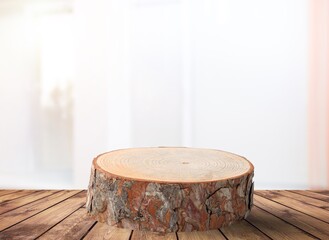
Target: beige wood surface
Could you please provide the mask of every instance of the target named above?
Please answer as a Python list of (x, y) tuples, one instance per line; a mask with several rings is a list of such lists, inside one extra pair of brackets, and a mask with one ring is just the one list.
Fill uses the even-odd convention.
[(97, 157), (96, 162), (99, 168), (112, 175), (128, 179), (150, 181), (155, 182), (182, 183), (201, 182), (218, 181), (237, 177), (249, 173), (253, 170), (252, 164), (243, 157), (223, 151), (207, 149), (159, 147), (157, 148), (141, 148), (117, 150), (103, 154)]

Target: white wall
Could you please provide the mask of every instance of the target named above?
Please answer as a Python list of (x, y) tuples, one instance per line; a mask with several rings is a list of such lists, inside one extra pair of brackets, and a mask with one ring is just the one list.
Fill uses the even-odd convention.
[[(308, 188), (307, 155), (307, 137), (308, 25), (307, 0), (271, 1), (205, 0), (102, 0), (91, 3), (87, 0), (76, 0), (72, 6), (74, 22), (75, 78), (73, 82), (72, 139), (72, 156), (69, 176), (63, 183), (48, 186), (86, 188), (92, 159), (99, 153), (119, 148), (147, 146), (185, 146), (215, 148), (230, 151), (245, 156), (254, 163), (256, 188)], [(24, 141), (30, 141), (33, 137), (24, 138), (31, 129), (30, 125), (20, 125), (21, 130), (14, 133)], [(15, 115), (0, 120), (1, 134), (7, 131), (4, 127)], [(0, 28), (1, 36), (10, 32), (5, 26), (4, 18), (0, 16)], [(36, 121), (32, 104), (31, 111), (21, 118), (30, 119), (33, 125)], [(11, 96), (1, 95), (0, 107), (5, 108)], [(20, 95), (14, 104), (28, 104), (26, 95)], [(0, 70), (0, 76), (9, 76), (14, 70)], [(1, 46), (8, 46), (11, 38), (17, 39), (12, 33)], [(22, 153), (13, 158), (18, 163), (24, 162)], [(1, 86), (10, 87), (11, 83), (2, 79)], [(24, 146), (16, 141), (11, 141), (12, 147)], [(10, 163), (6, 160), (1, 162), (0, 174), (3, 167)], [(8, 124), (7, 129), (15, 129), (14, 124)], [(36, 163), (36, 158), (31, 156), (31, 164)], [(9, 186), (0, 178), (2, 187)], [(31, 75), (34, 70), (23, 68)], [(20, 181), (11, 186), (23, 186)], [(7, 58), (0, 56), (0, 61), (5, 62)], [(22, 106), (17, 111), (29, 109)], [(51, 181), (56, 182), (56, 173)], [(4, 136), (0, 143), (7, 141)], [(7, 150), (0, 150), (7, 155)], [(15, 53), (6, 52), (11, 56)]]
[[(255, 177), (256, 187), (267, 188), (299, 188), (306, 187), (308, 182), (307, 167), (307, 124), (308, 36), (307, 1), (253, 1), (207, 1), (209, 5), (202, 7), (201, 1), (192, 5), (192, 17), (191, 50), (193, 58), (191, 65), (191, 78), (194, 90), (194, 102), (193, 117), (194, 121), (193, 136), (193, 146), (199, 146), (223, 149), (244, 155), (255, 164)], [(220, 8), (222, 12), (226, 12), (225, 17), (218, 19), (217, 13)]]
[[(116, 23), (126, 28), (124, 39), (129, 42), (125, 47), (129, 53), (125, 55), (123, 67), (130, 82), (126, 83), (130, 93), (131, 107), (131, 145), (126, 146), (173, 145), (183, 145), (223, 149), (241, 154), (250, 159), (256, 166), (256, 183), (259, 188), (302, 188), (307, 186), (307, 127), (306, 122), (307, 100), (308, 28), (307, 1), (279, 1), (272, 2), (252, 1), (162, 1), (131, 1), (129, 7), (129, 18), (121, 19)], [(108, 136), (110, 141), (117, 136)]]

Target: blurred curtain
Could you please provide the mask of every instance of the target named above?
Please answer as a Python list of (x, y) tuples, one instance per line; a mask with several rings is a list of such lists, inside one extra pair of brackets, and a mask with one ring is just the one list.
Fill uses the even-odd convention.
[(309, 17), (310, 25), (310, 62), (309, 99), (309, 120), (309, 169), (310, 188), (318, 188), (329, 187), (329, 1), (325, 0), (309, 0), (309, 6), (310, 12)]

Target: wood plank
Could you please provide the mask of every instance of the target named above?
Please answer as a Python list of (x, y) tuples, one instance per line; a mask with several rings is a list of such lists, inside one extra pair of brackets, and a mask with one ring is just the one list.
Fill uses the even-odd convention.
[(38, 238), (39, 239), (43, 240), (52, 239), (56, 240), (59, 239), (65, 239), (69, 240), (74, 239), (81, 239), (96, 222), (96, 221), (91, 218), (87, 213), (86, 209), (80, 208), (48, 231)]
[(175, 233), (168, 233), (163, 235), (154, 232), (140, 231), (135, 231), (134, 229), (131, 240), (141, 240), (139, 239), (148, 240), (176, 240), (177, 238)]
[(221, 232), (217, 230), (211, 230), (201, 232), (203, 231), (183, 232), (178, 232), (178, 239), (181, 240), (225, 240), (225, 238)]
[(256, 206), (261, 208), (282, 219), (291, 224), (304, 230), (321, 239), (326, 239), (329, 235), (329, 224), (317, 219), (290, 208), (257, 195), (254, 195), (254, 203)]
[(41, 235), (52, 227), (56, 224), (61, 221), (83, 205), (86, 199), (86, 193), (87, 192), (83, 191), (43, 211), (34, 216), (23, 221), (1, 232), (0, 233), (0, 239), (23, 239), (25, 240), (34, 239)]
[(132, 230), (128, 229), (119, 228), (113, 227), (111, 227), (104, 223), (97, 222), (97, 223), (85, 237), (84, 239), (87, 240), (129, 240)]
[(326, 222), (329, 223), (329, 211), (308, 204), (295, 199), (290, 198), (286, 196), (280, 194), (275, 191), (258, 191), (254, 193), (256, 194), (266, 198), (279, 203), (296, 210)]
[(19, 191), (20, 190), (0, 190), (0, 196), (1, 196), (12, 193)]
[(309, 235), (303, 231), (275, 216), (255, 206), (252, 208), (251, 213), (246, 220), (249, 222), (271, 238), (274, 239), (301, 239), (305, 240), (312, 239), (317, 239), (314, 237)]
[(29, 203), (33, 202), (37, 200), (55, 193), (59, 191), (52, 190), (48, 190), (50, 191), (41, 191), (35, 192), (26, 196), (21, 197), (7, 202), (2, 203), (0, 206), (0, 214), (4, 213), (19, 207)]
[(329, 208), (329, 204), (328, 202), (317, 199), (316, 199), (312, 197), (307, 196), (292, 192), (288, 191), (280, 190), (275, 192), (281, 195), (286, 196), (290, 198), (292, 198), (306, 204), (312, 205), (321, 208)]
[(19, 191), (8, 194), (1, 196), (0, 197), (0, 204), (4, 204), (3, 203), (11, 200), (16, 199), (20, 197), (28, 195), (33, 193), (37, 191), (35, 190), (22, 190), (20, 191)]
[(242, 240), (257, 240), (270, 239), (270, 238), (246, 221), (239, 221), (229, 226), (221, 228), (221, 230), (227, 239)]
[(329, 190), (309, 190), (309, 191), (321, 194), (329, 196)]
[(314, 199), (323, 200), (321, 201), (329, 202), (329, 197), (328, 195), (320, 194), (322, 193), (317, 193), (309, 191), (301, 190), (292, 190), (289, 192), (294, 192), (294, 193), (302, 195), (313, 198)]
[(0, 231), (1, 231), (11, 226), (32, 216), (42, 211), (47, 208), (52, 206), (76, 194), (80, 192), (81, 191), (74, 190), (72, 191), (64, 190), (49, 196), (36, 201), (6, 213), (0, 215)]

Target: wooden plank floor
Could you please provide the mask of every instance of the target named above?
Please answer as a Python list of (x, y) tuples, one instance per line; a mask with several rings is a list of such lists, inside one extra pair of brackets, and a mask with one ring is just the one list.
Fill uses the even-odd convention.
[(247, 219), (227, 227), (206, 232), (172, 233), (162, 236), (151, 232), (133, 231), (125, 229), (110, 228), (105, 224), (99, 223), (93, 220), (87, 215), (85, 207), (86, 191), (72, 190), (66, 190), (62, 191), (54, 190), (0, 190), (0, 239), (91, 239), (136, 240), (140, 239), (145, 240), (170, 240), (175, 239), (190, 240), (261, 239), (329, 239), (329, 191), (255, 191), (254, 206), (251, 213)]

